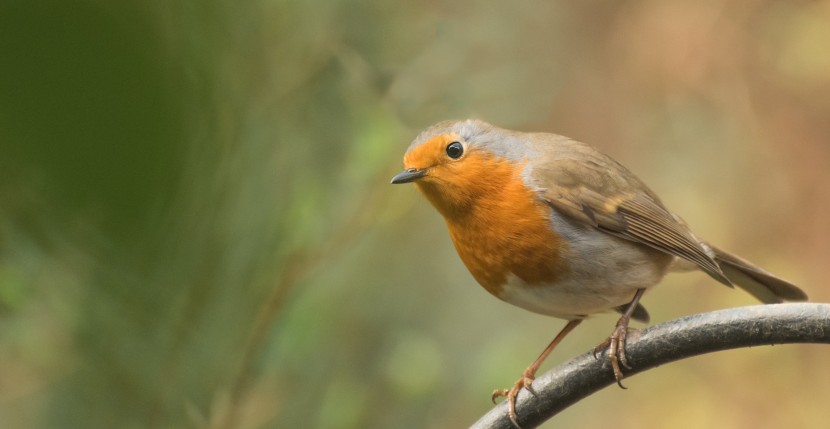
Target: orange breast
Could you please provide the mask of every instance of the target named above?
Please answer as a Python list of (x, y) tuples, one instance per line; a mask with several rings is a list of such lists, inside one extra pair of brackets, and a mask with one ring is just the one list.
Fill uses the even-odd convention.
[(453, 199), (452, 186), (442, 188), (439, 195), (428, 185), (419, 187), (444, 216), (452, 239), (460, 257), (476, 280), (493, 295), (500, 296), (502, 287), (512, 273), (530, 286), (548, 284), (556, 281), (568, 269), (562, 256), (566, 250), (562, 238), (551, 229), (550, 208), (532, 191), (525, 187), (520, 175), (523, 167), (477, 152), (466, 159), (464, 169), (470, 177), (458, 177), (454, 178), (455, 185), (463, 185), (465, 197), (469, 203), (464, 205), (442, 204), (442, 200)]

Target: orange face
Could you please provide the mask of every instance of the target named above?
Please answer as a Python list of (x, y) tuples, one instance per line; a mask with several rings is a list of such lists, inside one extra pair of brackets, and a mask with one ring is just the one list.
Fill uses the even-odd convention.
[(550, 229), (549, 210), (521, 180), (526, 161), (517, 162), (498, 157), (485, 148), (466, 141), (454, 131), (437, 135), (410, 149), (404, 157), (405, 171), (393, 178), (393, 183), (413, 182), (445, 219), (453, 242), (462, 260), (480, 284), (498, 297), (510, 273), (530, 284), (543, 284), (551, 281), (564, 271), (560, 254), (561, 239)]
[[(458, 134), (453, 132), (448, 134), (440, 134), (425, 142), (417, 146), (410, 149), (404, 156), (404, 167), (408, 169), (413, 169), (421, 170), (426, 169), (433, 170), (427, 174), (434, 177), (440, 176), (443, 169), (450, 168), (464, 157), (467, 147), (465, 143)], [(451, 157), (448, 151), (448, 145), (455, 142), (461, 144), (461, 154), (456, 156), (456, 152), (451, 152), (455, 158)]]
[(414, 181), (418, 188), (445, 217), (452, 216), (470, 207), (477, 198), (488, 193), (495, 194), (497, 189), (505, 184), (499, 178), (509, 177), (515, 166), (504, 160), (500, 160), (488, 152), (470, 145), (456, 132), (438, 135), (409, 150), (404, 157), (405, 172), (395, 178), (404, 176), (403, 180), (393, 183), (402, 183), (408, 181)]

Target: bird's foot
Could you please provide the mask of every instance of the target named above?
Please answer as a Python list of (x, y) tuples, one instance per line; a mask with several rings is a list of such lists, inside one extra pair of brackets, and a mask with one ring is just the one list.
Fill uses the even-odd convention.
[(632, 369), (628, 363), (625, 348), (627, 338), (629, 334), (629, 318), (624, 316), (618, 320), (614, 329), (608, 339), (594, 348), (593, 354), (596, 357), (598, 353), (605, 349), (608, 349), (608, 357), (612, 367), (615, 379), (620, 388), (626, 389), (621, 381), (624, 376), (622, 371), (621, 366), (627, 369)]
[(508, 414), (511, 421), (517, 429), (521, 429), (520, 424), (519, 426), (516, 410), (516, 399), (518, 394), (523, 387), (535, 396), (536, 394), (532, 387), (532, 383), (535, 379), (535, 373), (529, 367), (516, 382), (512, 388), (508, 389), (498, 389), (493, 391), (491, 398), (491, 400), (495, 403), (497, 397), (505, 396), (508, 402)]

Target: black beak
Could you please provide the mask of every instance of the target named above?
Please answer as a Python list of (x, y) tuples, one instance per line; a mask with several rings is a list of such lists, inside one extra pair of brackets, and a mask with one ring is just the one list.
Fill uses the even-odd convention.
[(412, 182), (425, 176), (428, 169), (420, 169), (410, 168), (394, 176), (391, 180), (391, 184), (399, 184)]

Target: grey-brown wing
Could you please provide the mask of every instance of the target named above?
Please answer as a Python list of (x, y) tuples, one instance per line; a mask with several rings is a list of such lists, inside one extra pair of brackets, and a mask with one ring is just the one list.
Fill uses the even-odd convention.
[[(646, 245), (697, 264), (701, 269), (723, 284), (732, 286), (713, 257), (715, 253), (694, 236), (686, 225), (665, 208), (653, 192), (648, 189), (640, 180), (621, 165), (587, 145), (577, 144), (571, 148), (580, 151), (580, 157), (561, 156), (561, 150), (554, 149), (545, 154), (549, 157), (541, 163), (535, 161), (532, 178), (537, 188), (542, 188), (541, 192), (543, 197), (551, 207), (572, 218), (589, 224), (610, 234)], [(573, 145), (577, 142), (565, 142)]]

